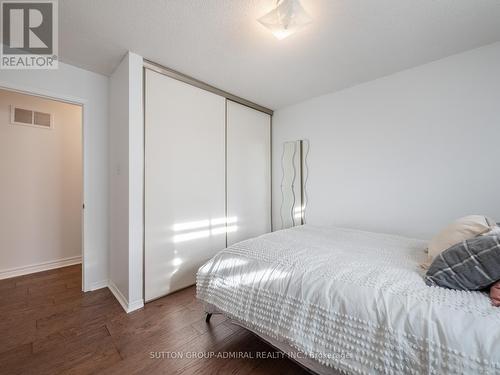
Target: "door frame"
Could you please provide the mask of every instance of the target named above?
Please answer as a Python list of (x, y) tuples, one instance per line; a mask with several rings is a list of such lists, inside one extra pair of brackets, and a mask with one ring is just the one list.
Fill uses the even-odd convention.
[(82, 291), (89, 291), (90, 287), (86, 283), (86, 264), (89, 264), (86, 261), (85, 240), (86, 236), (85, 217), (85, 203), (87, 200), (87, 193), (85, 187), (85, 182), (88, 176), (87, 175), (85, 165), (85, 156), (90, 153), (89, 146), (86, 142), (86, 134), (88, 130), (88, 103), (86, 99), (57, 93), (37, 88), (22, 85), (3, 82), (0, 81), (0, 89), (16, 93), (34, 96), (46, 99), (74, 105), (80, 106), (82, 110), (82, 116), (81, 120), (82, 144), (81, 160), (82, 170), (82, 202), (81, 216), (82, 252), (81, 256), (82, 272)]

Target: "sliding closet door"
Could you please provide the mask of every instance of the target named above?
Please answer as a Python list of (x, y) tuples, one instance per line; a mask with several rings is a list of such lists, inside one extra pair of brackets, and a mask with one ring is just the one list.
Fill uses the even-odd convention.
[(227, 236), (228, 246), (237, 242), (263, 234), (271, 231), (271, 188), (270, 153), (270, 116), (247, 107), (228, 100), (227, 105), (227, 201), (228, 231)]
[(145, 300), (148, 301), (193, 284), (197, 269), (218, 251), (225, 247), (225, 132), (225, 99), (216, 95), (146, 69), (145, 91)]

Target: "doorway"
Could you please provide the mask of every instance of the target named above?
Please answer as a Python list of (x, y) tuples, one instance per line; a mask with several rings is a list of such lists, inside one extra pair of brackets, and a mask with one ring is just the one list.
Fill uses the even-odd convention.
[(83, 259), (83, 109), (82, 105), (0, 88), (0, 275), (0, 279), (13, 277), (81, 263)]

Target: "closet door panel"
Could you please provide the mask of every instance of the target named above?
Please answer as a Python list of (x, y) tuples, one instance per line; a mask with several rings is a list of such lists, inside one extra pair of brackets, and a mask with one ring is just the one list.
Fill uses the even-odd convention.
[(225, 128), (225, 99), (216, 95), (146, 69), (145, 90), (145, 300), (148, 301), (193, 284), (197, 269), (218, 251), (225, 247), (224, 219), (225, 215)]
[(227, 234), (228, 246), (237, 242), (263, 234), (271, 231), (271, 181), (270, 158), (270, 116), (266, 114), (228, 100), (227, 105), (227, 128), (226, 132), (227, 162), (227, 207), (228, 225)]

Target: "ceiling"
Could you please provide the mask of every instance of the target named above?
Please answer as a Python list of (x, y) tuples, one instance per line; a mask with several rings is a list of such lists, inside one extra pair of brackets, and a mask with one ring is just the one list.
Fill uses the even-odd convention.
[(335, 91), (473, 48), (500, 40), (500, 0), (302, 0), (302, 4), (314, 20), (309, 27), (281, 41), (276, 38), (255, 20), (274, 7), (275, 0), (65, 0), (59, 2), (60, 22), (60, 54), (62, 61), (109, 76), (128, 49), (144, 57), (269, 108), (276, 109), (322, 94)]

